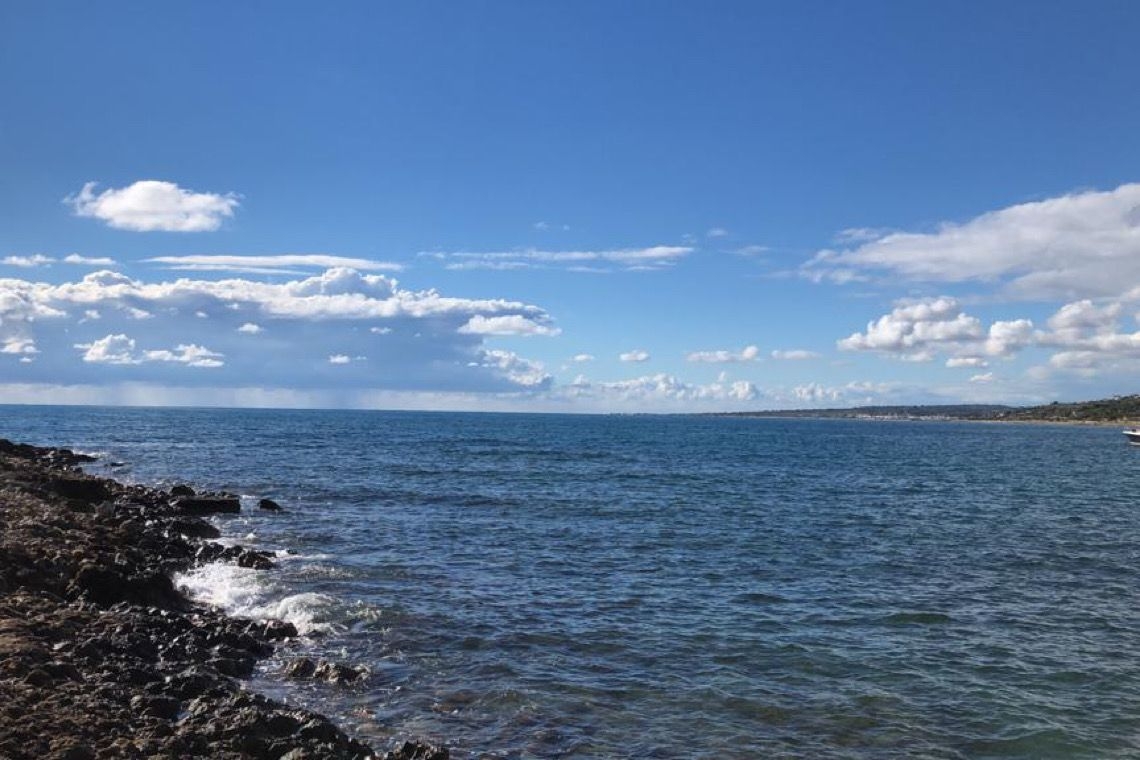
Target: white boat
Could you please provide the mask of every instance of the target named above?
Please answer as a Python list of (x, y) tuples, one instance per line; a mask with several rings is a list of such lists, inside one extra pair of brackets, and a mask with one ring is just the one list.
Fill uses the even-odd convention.
[(1140, 445), (1140, 428), (1125, 429), (1123, 433), (1128, 439), (1129, 443), (1133, 445)]

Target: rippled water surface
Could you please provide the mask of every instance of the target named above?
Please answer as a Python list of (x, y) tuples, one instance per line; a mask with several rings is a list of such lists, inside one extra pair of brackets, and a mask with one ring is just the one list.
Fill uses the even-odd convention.
[(1128, 447), (1117, 429), (1019, 425), (537, 415), (0, 407), (0, 436), (105, 453), (100, 467), (137, 482), (183, 481), (281, 501), (283, 515), (250, 510), (219, 524), (231, 539), (281, 551), (280, 571), (269, 574), (216, 565), (181, 579), (197, 595), (241, 613), (288, 617), (310, 632), (285, 658), (306, 652), (367, 665), (373, 674), (359, 689), (290, 684), (279, 678), (280, 660), (265, 663), (256, 687), (331, 714), (378, 747), (413, 734), (447, 742), (456, 757), (798, 757), (831, 758), (1136, 757), (1140, 750), (1140, 449)]

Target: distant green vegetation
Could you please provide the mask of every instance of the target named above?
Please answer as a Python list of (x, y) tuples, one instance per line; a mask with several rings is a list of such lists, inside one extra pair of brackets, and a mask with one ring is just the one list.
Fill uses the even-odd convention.
[(811, 409), (731, 413), (721, 416), (753, 417), (875, 419), (1033, 421), (1078, 422), (1121, 422), (1140, 421), (1140, 394), (1099, 400), (1065, 403), (1056, 402), (1046, 405), (1027, 407), (992, 405), (936, 405), (872, 406), (836, 409)]
[(1011, 409), (996, 415), (996, 419), (1015, 420), (1054, 421), (1122, 422), (1140, 419), (1140, 395), (1129, 395), (1100, 400), (1069, 403), (1061, 403), (1057, 402), (1047, 405)]

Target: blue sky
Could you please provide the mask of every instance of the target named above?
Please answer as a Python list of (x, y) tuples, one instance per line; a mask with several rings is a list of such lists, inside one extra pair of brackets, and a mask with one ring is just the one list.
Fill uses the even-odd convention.
[(1042, 402), (1134, 392), (1140, 361), (1140, 112), (1134, 54), (1140, 11), (1134, 3), (553, 3), (55, 3), (9, 2), (0, 16), (0, 401), (606, 411), (704, 411), (893, 403)]

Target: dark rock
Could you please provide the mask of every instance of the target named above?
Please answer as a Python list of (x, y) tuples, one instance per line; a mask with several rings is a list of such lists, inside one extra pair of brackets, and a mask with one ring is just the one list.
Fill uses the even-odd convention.
[(229, 513), (240, 513), (240, 501), (237, 497), (227, 496), (186, 496), (177, 498), (172, 505), (184, 513), (198, 515), (205, 515)]
[(308, 658), (300, 658), (289, 663), (285, 668), (284, 673), (286, 677), (300, 680), (312, 678), (318, 665), (312, 660)]
[(249, 550), (242, 553), (238, 558), (237, 563), (240, 567), (261, 570), (267, 570), (276, 566), (269, 557), (273, 556), (267, 552)]
[(161, 696), (138, 695), (132, 698), (130, 705), (133, 712), (138, 714), (170, 720), (174, 720), (178, 715), (181, 709), (181, 703), (177, 700), (169, 697)]
[(171, 497), (192, 497), (196, 496), (195, 490), (190, 486), (183, 484), (174, 485), (170, 490)]
[(407, 741), (400, 748), (387, 752), (382, 756), (383, 760), (449, 760), (449, 750), (445, 748), (411, 741)]
[(275, 501), (269, 498), (263, 498), (259, 500), (258, 505), (259, 509), (270, 511), (282, 511), (282, 507)]
[(274, 620), (270, 620), (260, 624), (256, 628), (260, 636), (270, 641), (276, 641), (285, 639), (298, 637), (298, 631), (294, 624), (284, 621)]
[(339, 663), (327, 662), (321, 662), (313, 674), (313, 678), (341, 685), (355, 682), (366, 674), (366, 670)]
[(57, 477), (50, 480), (47, 485), (52, 492), (66, 498), (86, 503), (94, 504), (110, 499), (112, 495), (108, 482), (102, 480), (77, 475), (68, 477)]
[(217, 528), (209, 523), (199, 519), (191, 518), (176, 518), (170, 521), (168, 529), (168, 533), (174, 533), (191, 538), (218, 538), (221, 534)]

